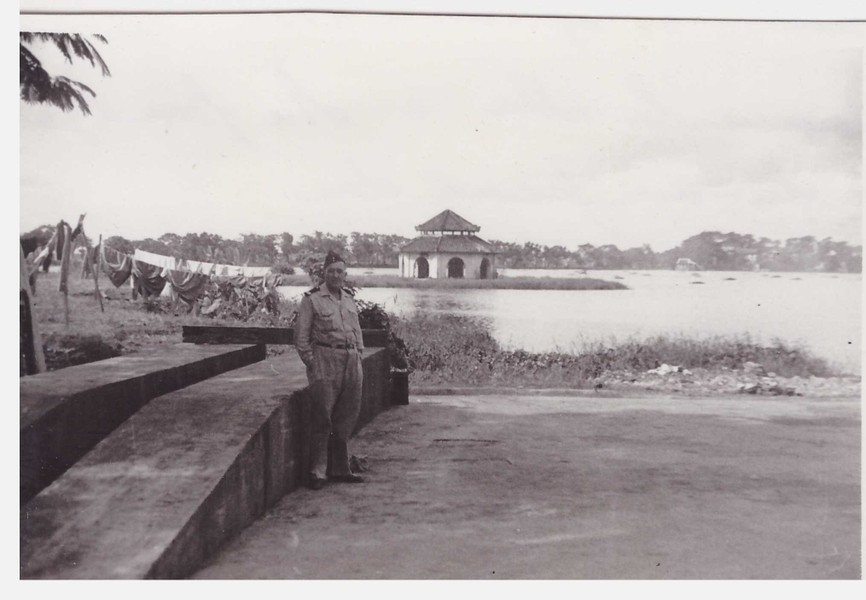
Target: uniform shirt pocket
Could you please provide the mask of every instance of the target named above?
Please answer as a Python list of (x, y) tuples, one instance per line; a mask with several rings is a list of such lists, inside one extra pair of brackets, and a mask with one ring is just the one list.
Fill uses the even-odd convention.
[(357, 307), (354, 303), (352, 303), (346, 306), (346, 311), (349, 317), (350, 323), (355, 324), (359, 323), (359, 311)]
[(354, 302), (347, 306), (347, 327), (351, 328), (355, 344), (360, 345), (362, 341), (361, 337), (361, 331), (359, 319), (359, 311)]
[(327, 332), (333, 331), (337, 329), (338, 320), (338, 316), (335, 310), (331, 309), (324, 309), (326, 310), (317, 311), (315, 319), (320, 329)]

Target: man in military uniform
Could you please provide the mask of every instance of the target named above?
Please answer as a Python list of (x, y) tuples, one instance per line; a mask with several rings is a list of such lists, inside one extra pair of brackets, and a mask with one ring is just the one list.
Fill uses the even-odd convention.
[(295, 329), (295, 346), (306, 367), (311, 399), (311, 434), (309, 488), (318, 490), (322, 488), (326, 480), (354, 483), (363, 482), (362, 478), (350, 470), (347, 442), (355, 426), (360, 409), (362, 382), (361, 356), (364, 348), (357, 307), (351, 291), (344, 287), (346, 268), (344, 260), (335, 252), (328, 252), (324, 264), (324, 283), (306, 292), (302, 298)]

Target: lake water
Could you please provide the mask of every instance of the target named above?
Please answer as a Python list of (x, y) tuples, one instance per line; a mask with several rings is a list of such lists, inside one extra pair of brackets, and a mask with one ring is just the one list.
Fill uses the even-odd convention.
[[(403, 316), (417, 311), (457, 313), (483, 318), (489, 323), (494, 337), (505, 347), (536, 351), (580, 349), (585, 343), (640, 339), (659, 334), (698, 337), (748, 335), (757, 343), (770, 343), (777, 339), (801, 345), (853, 373), (860, 374), (861, 338), (861, 274), (803, 273), (634, 271), (590, 271), (585, 274), (575, 270), (535, 270), (499, 269), (500, 276), (585, 277), (621, 281), (629, 290), (597, 291), (535, 290), (455, 290), (380, 288), (360, 289), (358, 298), (379, 303), (388, 311)], [(372, 274), (398, 275), (397, 269), (349, 268), (349, 275)], [(304, 287), (281, 287), (284, 296), (299, 299)]]

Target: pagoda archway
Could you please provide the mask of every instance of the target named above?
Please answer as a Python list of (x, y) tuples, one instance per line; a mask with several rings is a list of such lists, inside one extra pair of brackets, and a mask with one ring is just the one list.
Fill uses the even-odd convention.
[(464, 278), (464, 263), (462, 259), (456, 257), (449, 260), (447, 266), (447, 278)]
[(490, 260), (486, 257), (482, 259), (480, 267), (480, 279), (488, 279), (490, 276)]
[(429, 264), (426, 258), (420, 256), (416, 261), (416, 268), (417, 278), (424, 279), (429, 277)]

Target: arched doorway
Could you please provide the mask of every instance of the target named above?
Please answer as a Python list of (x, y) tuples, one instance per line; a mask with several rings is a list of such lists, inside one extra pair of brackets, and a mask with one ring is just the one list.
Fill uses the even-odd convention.
[(423, 279), (429, 277), (429, 264), (426, 258), (420, 256), (416, 261), (416, 266), (417, 278)]
[(480, 279), (485, 279), (489, 278), (490, 274), (490, 260), (486, 257), (482, 259), (480, 267)]
[(461, 258), (456, 257), (451, 259), (450, 259), (447, 265), (447, 278), (464, 278), (464, 263)]

